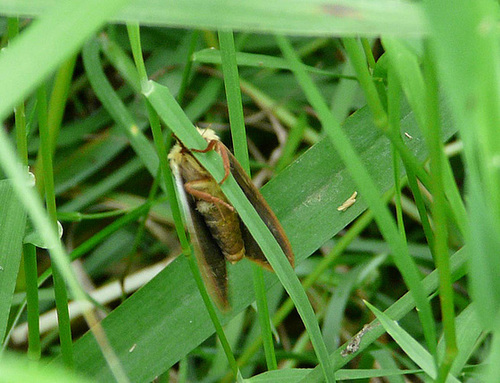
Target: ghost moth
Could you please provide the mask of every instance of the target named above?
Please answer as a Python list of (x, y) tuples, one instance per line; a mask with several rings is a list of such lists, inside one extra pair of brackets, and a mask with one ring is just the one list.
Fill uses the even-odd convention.
[[(272, 268), (259, 246), (222, 191), (220, 186), (227, 178), (231, 174), (259, 215), (274, 236), (293, 268), (294, 265), (294, 255), (288, 239), (279, 221), (261, 194), (232, 153), (220, 140), (212, 129), (197, 129), (208, 144), (204, 150), (187, 149), (178, 139), (168, 156), (177, 191), (193, 246), (205, 283), (213, 299), (222, 310), (230, 309), (226, 262), (235, 263), (245, 257), (272, 271)], [(221, 157), (224, 164), (225, 175), (219, 184), (194, 156), (192, 152), (207, 152), (214, 149)]]

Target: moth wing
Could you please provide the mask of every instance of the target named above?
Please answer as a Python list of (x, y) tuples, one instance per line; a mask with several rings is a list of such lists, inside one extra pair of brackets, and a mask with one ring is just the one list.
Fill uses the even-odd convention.
[(173, 164), (172, 168), (177, 188), (178, 194), (183, 210), (186, 224), (202, 276), (209, 292), (216, 303), (222, 310), (227, 310), (230, 308), (228, 294), (228, 283), (225, 258), (220, 249), (214, 240), (203, 218), (196, 209), (196, 205), (193, 197), (187, 194), (184, 188), (184, 182), (177, 164)]
[[(229, 160), (231, 173), (240, 187), (263, 221), (269, 229), (277, 241), (293, 268), (294, 266), (294, 255), (289, 241), (279, 221), (260, 192), (234, 156), (224, 145), (222, 150), (226, 150)], [(259, 246), (245, 225), (242, 222), (241, 228), (246, 251), (246, 257), (260, 264), (268, 269), (272, 270), (271, 266), (267, 260)]]

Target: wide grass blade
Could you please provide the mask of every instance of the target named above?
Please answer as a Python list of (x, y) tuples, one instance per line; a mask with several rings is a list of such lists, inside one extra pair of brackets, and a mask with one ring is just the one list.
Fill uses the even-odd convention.
[[(144, 25), (182, 26), (197, 29), (226, 29), (284, 33), (304, 35), (314, 35), (363, 34), (369, 36), (377, 36), (381, 34), (412, 36), (421, 36), (428, 30), (419, 4), (387, 0), (368, 2), (341, 0), (304, 0), (298, 1), (276, 0), (272, 2), (264, 0), (250, 0), (244, 3), (213, 0), (208, 2), (203, 0), (181, 0), (165, 2), (159, 2), (152, 0), (133, 1), (111, 20), (122, 22), (137, 22)], [(54, 4), (52, 0), (39, 0), (35, 3), (26, 0), (13, 2), (3, 0), (0, 4), (0, 12), (7, 14), (33, 16), (38, 15)]]
[(6, 332), (10, 309), (20, 266), (20, 262), (22, 253), (22, 246), (26, 223), (26, 212), (19, 200), (17, 199), (9, 181), (4, 179), (0, 181), (0, 226), (1, 230), (0, 241), (0, 332), (0, 342), (3, 344)]

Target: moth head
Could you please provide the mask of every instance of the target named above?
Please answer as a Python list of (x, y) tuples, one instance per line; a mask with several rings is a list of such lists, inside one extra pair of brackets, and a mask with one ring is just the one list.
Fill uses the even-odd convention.
[[(172, 148), (168, 155), (168, 159), (173, 162), (180, 163), (182, 155), (191, 151), (186, 148), (178, 138), (174, 134), (174, 138), (176, 139), (176, 144)], [(220, 140), (216, 133), (212, 129), (206, 128), (202, 128), (196, 127), (199, 134), (209, 143), (213, 141), (220, 141)]]
[(213, 141), (213, 140), (220, 141), (220, 139), (217, 135), (212, 129), (206, 128), (201, 128), (197, 127), (197, 129), (200, 135), (208, 142)]

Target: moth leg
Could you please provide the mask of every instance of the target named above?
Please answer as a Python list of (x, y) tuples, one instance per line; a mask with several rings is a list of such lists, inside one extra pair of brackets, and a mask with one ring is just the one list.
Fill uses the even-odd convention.
[(214, 139), (209, 141), (207, 147), (204, 149), (189, 149), (192, 151), (200, 153), (206, 153), (214, 149), (219, 141)]
[(207, 182), (207, 180), (199, 180), (187, 182), (184, 185), (186, 192), (198, 199), (208, 202), (214, 203), (216, 205), (222, 205), (228, 208), (229, 210), (234, 211), (234, 207), (228, 203), (223, 200), (208, 193), (200, 190), (196, 188), (196, 185), (203, 184)]
[(207, 147), (204, 149), (191, 149), (191, 151), (202, 153), (206, 153), (214, 149), (221, 157), (223, 161), (224, 169), (225, 173), (223, 179), (219, 182), (219, 186), (220, 185), (225, 182), (228, 177), (230, 173), (230, 166), (229, 157), (227, 152), (227, 148), (218, 140), (213, 140), (209, 141)]

